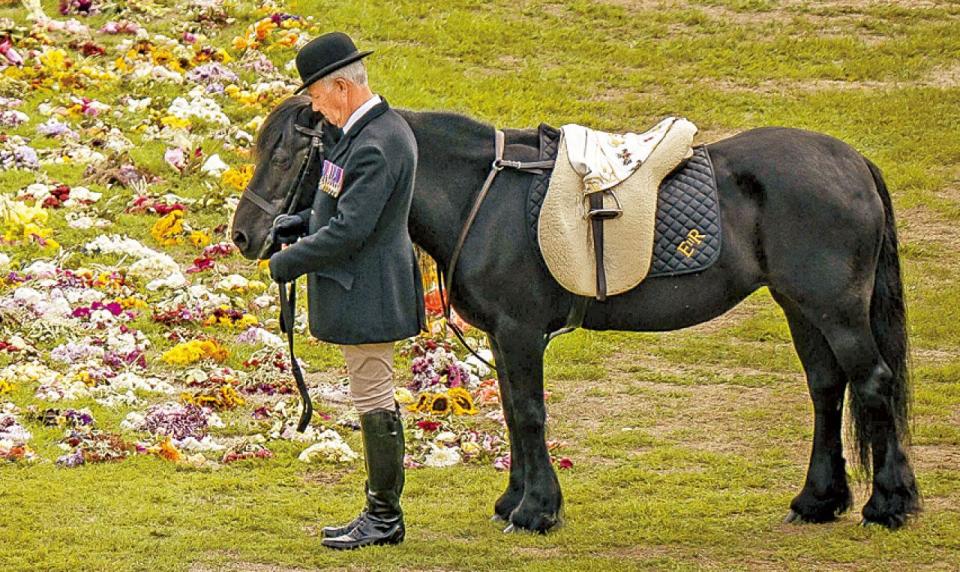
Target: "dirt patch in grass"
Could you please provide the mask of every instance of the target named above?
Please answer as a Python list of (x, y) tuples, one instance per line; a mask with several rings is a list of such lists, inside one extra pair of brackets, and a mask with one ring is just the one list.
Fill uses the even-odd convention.
[(916, 445), (911, 448), (911, 457), (915, 467), (918, 471), (937, 470), (956, 470), (960, 465), (960, 446), (950, 445)]
[[(234, 562), (213, 565), (203, 564), (193, 564), (189, 569), (190, 572), (295, 572), (312, 572), (319, 569), (312, 568), (310, 569), (304, 568), (280, 566), (280, 565), (238, 561)], [(351, 570), (348, 568), (329, 568), (325, 567), (324, 570)]]
[[(809, 406), (809, 398), (805, 391), (767, 387), (747, 387), (720, 383), (681, 385), (645, 380), (643, 374), (626, 370), (637, 365), (656, 371), (678, 375), (690, 374), (685, 368), (655, 356), (621, 355), (607, 362), (608, 378), (602, 393), (597, 394), (595, 384), (574, 380), (556, 382), (564, 394), (563, 401), (549, 405), (551, 418), (558, 419), (576, 436), (598, 431), (641, 431), (649, 436), (707, 452), (747, 454), (760, 443), (778, 444), (770, 434), (768, 418), (775, 419), (781, 415), (793, 423)], [(765, 373), (744, 368), (723, 368), (717, 371), (731, 375)], [(626, 421), (635, 426), (622, 427)]]
[(342, 481), (344, 477), (353, 471), (342, 469), (337, 469), (333, 468), (316, 471), (309, 471), (301, 477), (305, 483), (314, 485), (318, 484), (325, 485), (337, 484)]
[(898, 214), (899, 220), (904, 221), (899, 230), (901, 241), (906, 243), (915, 242), (934, 243), (948, 252), (960, 252), (960, 228), (950, 222), (937, 212), (925, 206), (919, 206)]

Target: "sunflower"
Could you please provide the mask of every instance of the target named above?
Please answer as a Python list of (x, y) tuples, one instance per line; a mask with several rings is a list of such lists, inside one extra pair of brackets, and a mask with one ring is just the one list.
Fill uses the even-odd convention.
[(429, 413), (437, 415), (444, 415), (449, 413), (451, 409), (451, 401), (449, 397), (446, 393), (441, 393), (439, 394), (435, 394), (429, 408)]
[(451, 402), (453, 412), (458, 415), (468, 414), (472, 415), (478, 412), (474, 405), (472, 397), (468, 391), (462, 387), (455, 387), (448, 390), (447, 394)]
[(433, 398), (432, 394), (426, 393), (421, 393), (418, 397), (416, 403), (407, 407), (407, 410), (413, 412), (428, 412)]

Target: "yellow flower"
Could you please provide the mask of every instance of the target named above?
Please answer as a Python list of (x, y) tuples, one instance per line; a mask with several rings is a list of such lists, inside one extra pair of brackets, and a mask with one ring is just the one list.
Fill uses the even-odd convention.
[(67, 56), (66, 52), (62, 49), (53, 49), (46, 52), (39, 57), (42, 65), (49, 70), (58, 72), (59, 73), (66, 69), (65, 65)]
[(245, 404), (245, 401), (232, 386), (224, 385), (217, 389), (209, 390), (203, 390), (194, 394), (182, 393), (180, 397), (184, 403), (191, 404), (203, 407), (210, 407), (219, 410), (223, 410), (234, 409)]
[(221, 182), (226, 185), (234, 188), (239, 191), (245, 190), (253, 176), (255, 165), (248, 163), (236, 168), (229, 169), (221, 175)]
[(186, 129), (190, 127), (192, 122), (187, 118), (182, 118), (174, 116), (168, 115), (163, 117), (160, 121), (162, 125), (167, 126), (178, 129)]
[(407, 410), (413, 412), (428, 412), (433, 398), (433, 395), (429, 393), (421, 393), (418, 397), (416, 403), (407, 407)]
[(434, 395), (429, 407), (429, 413), (436, 415), (445, 415), (449, 413), (451, 409), (451, 401), (446, 393), (440, 393)]
[(190, 242), (196, 247), (201, 248), (205, 247), (211, 243), (211, 237), (206, 233), (202, 231), (192, 231), (189, 236)]
[(403, 404), (407, 404), (415, 402), (413, 395), (407, 388), (399, 387), (395, 389), (394, 396), (398, 403)]
[(123, 308), (128, 309), (133, 308), (140, 309), (144, 309), (149, 308), (149, 304), (148, 304), (143, 300), (136, 298), (130, 297), (118, 299), (118, 303), (120, 303)]
[(228, 351), (224, 348), (215, 340), (192, 340), (190, 341), (181, 343), (162, 354), (161, 359), (168, 364), (173, 365), (188, 365), (206, 358), (214, 359), (215, 361), (222, 362), (228, 357)]
[(5, 395), (3, 394), (9, 393), (13, 391), (15, 387), (12, 383), (4, 379), (0, 379), (0, 395)]
[(178, 209), (172, 211), (157, 221), (153, 226), (151, 230), (151, 236), (162, 245), (166, 246), (179, 244), (181, 240), (181, 235), (183, 232), (183, 211)]
[(456, 387), (448, 390), (447, 394), (450, 399), (453, 412), (458, 415), (468, 414), (472, 415), (478, 412), (474, 405), (472, 396), (467, 390), (462, 387)]

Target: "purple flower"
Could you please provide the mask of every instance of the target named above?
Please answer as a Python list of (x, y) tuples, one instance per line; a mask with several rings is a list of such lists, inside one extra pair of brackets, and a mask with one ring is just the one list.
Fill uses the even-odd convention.
[(62, 456), (57, 459), (56, 465), (61, 467), (70, 468), (76, 467), (84, 464), (84, 458), (81, 450), (78, 449), (73, 452)]

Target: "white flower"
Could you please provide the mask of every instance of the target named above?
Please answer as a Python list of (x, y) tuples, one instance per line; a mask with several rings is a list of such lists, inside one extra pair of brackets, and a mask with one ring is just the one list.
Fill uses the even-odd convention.
[(53, 263), (45, 261), (35, 261), (23, 270), (24, 273), (33, 275), (38, 278), (52, 278), (56, 276), (57, 265)]
[[(477, 357), (470, 355), (462, 362), (468, 367), (468, 371), (482, 378), (490, 374), (490, 368), (480, 361)], [(482, 358), (488, 362), (493, 363), (494, 358), (491, 350), (485, 348), (479, 350), (478, 353)]]
[(140, 99), (131, 97), (126, 100), (126, 106), (128, 111), (132, 113), (137, 113), (142, 111), (148, 108), (152, 101), (152, 98), (148, 97)]
[(173, 444), (178, 448), (182, 450), (193, 451), (220, 451), (226, 449), (226, 446), (218, 443), (209, 436), (204, 436), (201, 440), (197, 440), (194, 436), (189, 436), (181, 440), (173, 440)]
[(116, 235), (102, 235), (91, 241), (85, 244), (83, 248), (88, 252), (108, 254), (125, 254), (140, 258), (160, 255), (161, 253), (147, 247), (138, 241), (129, 237)]
[(442, 431), (435, 436), (434, 440), (439, 443), (451, 443), (455, 441), (457, 437), (456, 434), (450, 431)]
[(445, 467), (458, 464), (461, 460), (459, 452), (455, 447), (448, 447), (438, 446), (431, 443), (431, 451), (424, 460), (424, 465), (432, 467)]
[(219, 177), (230, 168), (220, 157), (219, 154), (213, 154), (205, 161), (201, 168), (201, 172), (214, 177)]
[(7, 272), (10, 268), (10, 257), (3, 253), (0, 253), (0, 272)]
[(128, 390), (125, 394), (113, 394), (103, 398), (96, 399), (97, 403), (107, 407), (114, 408), (125, 406), (133, 406), (140, 405), (142, 402), (135, 394), (132, 390)]
[(348, 462), (358, 459), (359, 455), (351, 449), (338, 433), (330, 429), (328, 429), (318, 435), (319, 441), (306, 449), (299, 455), (298, 459), (303, 462), (312, 462), (318, 458), (340, 462)]
[(120, 428), (126, 430), (138, 430), (144, 425), (145, 417), (143, 414), (136, 412), (130, 412), (120, 424)]
[(246, 290), (249, 286), (249, 280), (238, 274), (232, 274), (225, 277), (216, 284), (216, 289), (220, 290), (233, 291), (239, 290), (240, 291)]
[(157, 253), (151, 256), (142, 258), (130, 266), (128, 273), (132, 276), (146, 280), (151, 280), (168, 277), (173, 274), (181, 272), (178, 264), (171, 256), (161, 253)]
[(185, 286), (187, 283), (186, 277), (179, 271), (166, 277), (153, 280), (146, 285), (146, 288), (151, 291), (155, 291), (164, 288), (176, 289)]

